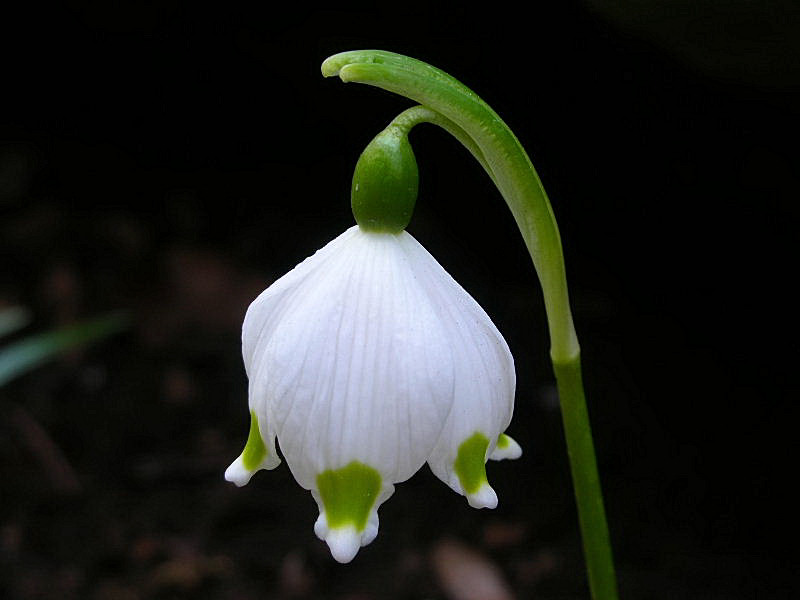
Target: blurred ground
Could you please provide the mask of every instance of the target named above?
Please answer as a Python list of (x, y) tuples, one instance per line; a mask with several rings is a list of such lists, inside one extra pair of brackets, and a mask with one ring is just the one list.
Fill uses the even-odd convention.
[[(248, 304), (262, 288), (351, 224), (347, 191), (355, 159), (368, 140), (409, 103), (375, 90), (320, 79), (317, 66), (327, 54), (355, 47), (383, 47), (434, 62), (474, 88), (507, 120), (534, 157), (561, 225), (623, 598), (793, 598), (795, 561), (784, 511), (794, 501), (779, 481), (797, 413), (791, 328), (796, 307), (787, 281), (793, 278), (798, 190), (796, 62), (778, 39), (791, 26), (792, 9), (761, 13), (738, 51), (749, 53), (747, 62), (709, 60), (699, 40), (730, 60), (746, 10), (728, 22), (722, 9), (696, 12), (684, 5), (622, 16), (599, 2), (542, 7), (532, 20), (504, 10), (478, 15), (462, 7), (418, 7), (418, 11), (205, 9), (172, 3), (106, 5), (65, 1), (2, 19), (6, 63), (0, 113), (0, 306), (26, 305), (36, 319), (19, 337), (121, 307), (133, 316), (128, 332), (75, 353), (0, 389), (0, 597), (14, 599), (330, 598), (559, 599), (588, 597), (558, 409), (548, 362), (543, 310), (527, 257), (491, 184), (458, 146), (432, 129), (412, 134), (422, 177), (419, 206), (410, 230), (483, 305), (509, 341), (518, 366), (517, 410), (510, 432), (525, 448), (523, 460), (490, 465), (500, 504), (496, 511), (474, 511), (423, 468), (382, 507), (380, 536), (348, 566), (338, 566), (312, 532), (316, 506), (283, 466), (239, 490), (222, 480), (223, 470), (240, 451), (247, 432), (246, 385), (239, 349), (240, 323)], [(662, 53), (666, 41), (689, 39), (691, 52)], [(669, 26), (685, 35), (670, 39)]]

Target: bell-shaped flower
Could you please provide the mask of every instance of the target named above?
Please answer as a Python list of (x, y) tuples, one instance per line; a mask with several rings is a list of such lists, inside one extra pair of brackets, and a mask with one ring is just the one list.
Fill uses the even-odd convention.
[(277, 467), (276, 439), (296, 481), (311, 492), (321, 511), (314, 530), (328, 544), (335, 559), (346, 563), (378, 534), (378, 507), (393, 494), (395, 484), (408, 479), (427, 461), (435, 474), (473, 506), (495, 508), (498, 498), (486, 479), (486, 459), (516, 458), (522, 453), (517, 443), (503, 433), (512, 416), (515, 386), (514, 363), (507, 344), (484, 311), (410, 234), (369, 232), (355, 225), (275, 282), (250, 305), (243, 326), (243, 356), (249, 381), (250, 437), (243, 452), (226, 471), (225, 478), (241, 486), (258, 470)]

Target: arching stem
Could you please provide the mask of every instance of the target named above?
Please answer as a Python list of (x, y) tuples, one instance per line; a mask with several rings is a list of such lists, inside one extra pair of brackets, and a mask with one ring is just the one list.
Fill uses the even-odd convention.
[(592, 597), (596, 600), (616, 600), (618, 594), (610, 542), (581, 374), (580, 350), (571, 315), (560, 235), (547, 195), (531, 162), (521, 144), (500, 117), (472, 91), (454, 78), (433, 66), (405, 56), (378, 50), (342, 52), (325, 60), (321, 68), (324, 77), (338, 75), (342, 81), (365, 83), (402, 95), (422, 104), (402, 112), (392, 124), (410, 127), (422, 122), (437, 124), (457, 138), (478, 161), (496, 185), (511, 210), (529, 251), (542, 286), (551, 340), (551, 353), (558, 389)]
[(479, 162), (494, 183), (495, 178), (480, 148), (467, 133), (452, 121), (440, 114), (422, 105), (418, 105), (408, 109), (399, 114), (392, 122), (392, 124), (402, 127), (408, 131), (416, 125), (422, 123), (428, 123), (438, 125), (458, 140), (473, 156)]

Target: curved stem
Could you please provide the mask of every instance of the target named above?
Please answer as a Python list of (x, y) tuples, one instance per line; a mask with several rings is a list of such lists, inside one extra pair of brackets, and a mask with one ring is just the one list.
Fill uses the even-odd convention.
[(618, 596), (611, 547), (581, 374), (580, 351), (569, 304), (564, 262), (560, 236), (548, 197), (530, 160), (521, 144), (500, 117), (471, 90), (446, 73), (421, 61), (385, 51), (367, 50), (340, 53), (325, 60), (322, 66), (323, 76), (339, 75), (343, 82), (353, 81), (372, 85), (404, 96), (423, 104), (401, 113), (392, 123), (409, 129), (418, 123), (429, 122), (441, 126), (459, 140), (484, 168), (498, 188), (512, 212), (531, 256), (542, 286), (551, 340), (551, 353), (558, 389), (592, 597), (596, 600), (615, 600)]
[(416, 125), (422, 123), (428, 123), (438, 125), (458, 140), (473, 156), (479, 162), (494, 183), (495, 177), (480, 148), (465, 131), (453, 122), (442, 115), (422, 105), (418, 105), (402, 112), (392, 121), (391, 125), (399, 126), (408, 132)]

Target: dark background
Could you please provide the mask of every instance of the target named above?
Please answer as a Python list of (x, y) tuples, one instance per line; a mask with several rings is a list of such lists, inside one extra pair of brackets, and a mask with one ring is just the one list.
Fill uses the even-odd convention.
[[(561, 229), (622, 596), (626, 598), (790, 598), (797, 592), (792, 483), (797, 470), (791, 457), (797, 420), (794, 341), (798, 175), (797, 127), (800, 74), (798, 8), (792, 2), (594, 2), (533, 4), (528, 16), (494, 3), (479, 10), (444, 4), (318, 10), (154, 2), (26, 4), (24, 9), (0, 9), (0, 253), (0, 307), (21, 304), (33, 310), (34, 324), (19, 337), (117, 309), (130, 310), (132, 324), (124, 334), (53, 363), (0, 389), (0, 596), (10, 598), (508, 598), (588, 598), (539, 287), (509, 213), (481, 169), (457, 143), (433, 127), (420, 127), (412, 136), (421, 175), (418, 208), (409, 229), (487, 310), (512, 347), (518, 370), (517, 410), (510, 431), (527, 451), (521, 461), (489, 466), (501, 503), (495, 512), (472, 510), (423, 468), (381, 508), (381, 534), (349, 566), (336, 565), (312, 532), (315, 504), (283, 466), (236, 490), (221, 475), (240, 449), (247, 432), (246, 383), (239, 352), (240, 323), (249, 301), (273, 280), (351, 225), (348, 185), (358, 153), (409, 101), (372, 88), (321, 79), (319, 63), (341, 50), (375, 47), (412, 55), (448, 71), (475, 90), (505, 119), (528, 150), (549, 192)], [(495, 595), (469, 596), (481, 585), (491, 585)]]

